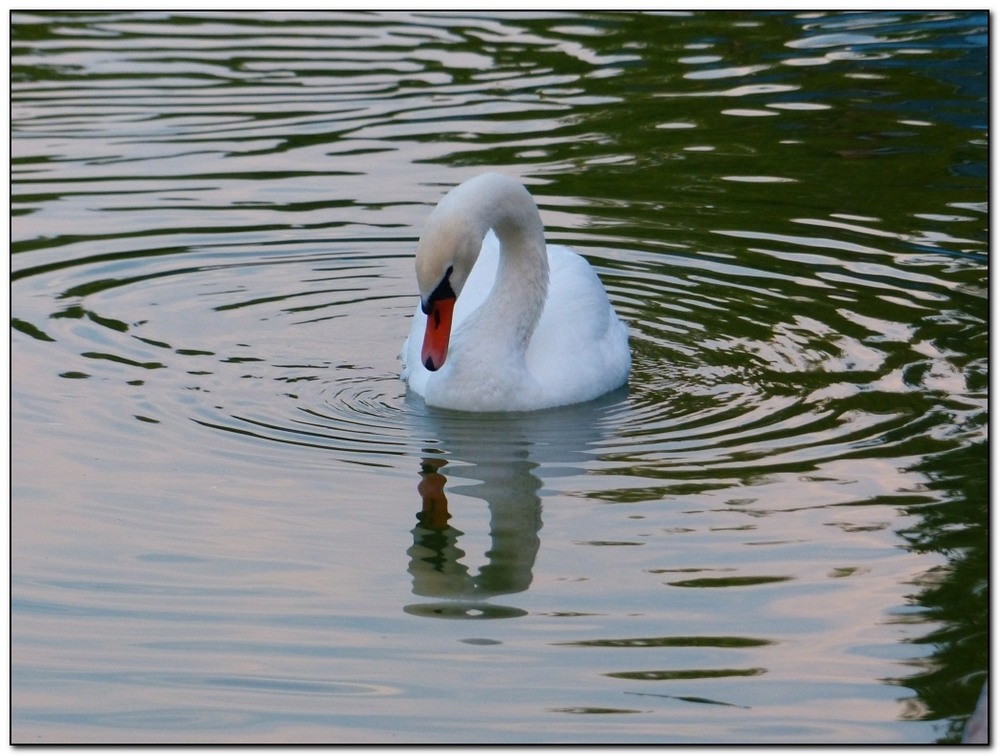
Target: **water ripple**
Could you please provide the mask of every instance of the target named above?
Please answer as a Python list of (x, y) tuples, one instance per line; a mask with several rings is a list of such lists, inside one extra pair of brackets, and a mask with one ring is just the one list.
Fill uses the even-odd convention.
[[(303, 707), (315, 706), (314, 734), (377, 733), (388, 715), (404, 735), (428, 736), (460, 695), (476, 725), (453, 736), (641, 737), (662, 743), (662, 720), (619, 706), (623, 684), (646, 702), (724, 704), (724, 715), (754, 700), (755, 725), (692, 718), (673, 733), (688, 738), (919, 738), (950, 716), (975, 664), (949, 654), (982, 628), (965, 585), (983, 585), (973, 547), (985, 531), (984, 446), (988, 437), (988, 197), (987, 16), (973, 13), (422, 13), (34, 12), (16, 12), (11, 22), (12, 418), (16, 447), (15, 721), (22, 733), (88, 731), (102, 735), (260, 733), (281, 719), (301, 733)], [(595, 266), (631, 333), (634, 371), (628, 387), (590, 404), (525, 415), (472, 416), (433, 410), (405, 390), (397, 357), (417, 302), (412, 254), (427, 213), (449, 186), (496, 167), (523, 176), (539, 203), (550, 241), (577, 247)], [(456, 640), (430, 619), (490, 621), (489, 640)], [(356, 729), (332, 730), (327, 697), (351, 706)], [(632, 730), (608, 730), (610, 718), (561, 715), (627, 713)], [(512, 674), (529, 699), (494, 683)], [(466, 674), (470, 659), (490, 673), (482, 679)], [(819, 699), (834, 718), (810, 720)], [(80, 706), (79, 692), (97, 690), (96, 704)]]

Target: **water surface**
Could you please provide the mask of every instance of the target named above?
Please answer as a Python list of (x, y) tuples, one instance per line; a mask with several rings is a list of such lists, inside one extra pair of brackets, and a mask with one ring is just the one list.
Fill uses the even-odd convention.
[[(985, 679), (987, 664), (987, 195), (987, 18), (985, 12), (592, 14), (19, 12), (12, 17), (12, 737), (15, 742), (287, 742), (918, 743), (955, 741)], [(631, 334), (634, 372), (628, 388), (590, 404), (527, 415), (472, 416), (429, 409), (398, 380), (398, 354), (417, 300), (411, 257), (425, 217), (448, 188), (486, 169), (521, 177), (538, 200), (550, 242), (573, 245), (593, 263)]]

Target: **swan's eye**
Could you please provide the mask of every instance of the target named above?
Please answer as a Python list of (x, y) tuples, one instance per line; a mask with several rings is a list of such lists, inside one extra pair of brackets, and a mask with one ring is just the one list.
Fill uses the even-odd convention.
[(438, 285), (426, 300), (421, 302), (421, 308), (425, 315), (430, 312), (431, 306), (435, 301), (443, 299), (455, 299), (456, 295), (453, 290), (450, 283), (450, 277), (453, 271), (453, 266), (449, 266), (441, 281)]

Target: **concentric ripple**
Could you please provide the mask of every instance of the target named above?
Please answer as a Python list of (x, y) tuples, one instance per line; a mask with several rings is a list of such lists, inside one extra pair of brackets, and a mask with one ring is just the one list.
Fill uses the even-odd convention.
[[(927, 304), (983, 296), (974, 284), (959, 290), (919, 266), (889, 268), (873, 250), (838, 260), (814, 252), (821, 238), (771, 239), (736, 265), (719, 252), (685, 255), (616, 250), (630, 256), (627, 265), (612, 266), (591, 250), (619, 311), (630, 324), (635, 363), (628, 391), (604, 401), (594, 424), (618, 428), (616, 438), (582, 443), (579, 451), (598, 451), (605, 459), (681, 473), (714, 468), (742, 476), (765, 470), (804, 469), (880, 446), (881, 453), (905, 456), (922, 440), (976, 428), (985, 415), (986, 364), (981, 360), (960, 367), (936, 342), (947, 315)], [(131, 394), (131, 406), (117, 406), (118, 426), (131, 419), (153, 424), (185, 417), (203, 427), (255, 439), (333, 451), (349, 462), (378, 466), (380, 456), (410, 454), (435, 438), (427, 424), (435, 415), (398, 380), (398, 355), (414, 305), (407, 243), (391, 240), (368, 246), (393, 249), (393, 254), (273, 254), (254, 259), (248, 249), (238, 261), (177, 268), (175, 257), (120, 259), (118, 265), (141, 266), (141, 274), (112, 279), (101, 277), (102, 262), (33, 275), (33, 285), (58, 290), (56, 312), (18, 318), (14, 327), (53, 353), (64, 381), (116, 382)], [(544, 414), (535, 432), (557, 434), (576, 423), (557, 411)], [(83, 286), (63, 280), (67, 274), (94, 282)], [(748, 243), (737, 232), (718, 237)], [(914, 326), (911, 312), (927, 312)]]
[[(968, 318), (960, 313), (976, 309), (986, 294), (977, 260), (957, 257), (936, 267), (930, 254), (898, 255), (889, 245), (882, 248), (805, 234), (794, 237), (725, 229), (711, 252), (683, 255), (634, 254), (628, 270), (617, 270), (610, 276), (612, 292), (629, 298), (619, 306), (635, 329), (635, 372), (622, 446), (613, 450), (612, 457), (679, 473), (715, 468), (743, 476), (767, 471), (818, 468), (823, 462), (871, 453), (877, 445), (880, 455), (906, 457), (926, 448), (930, 439), (967, 434), (985, 421), (987, 366), (983, 359), (957, 365), (958, 353), (939, 347), (945, 330)], [(844, 227), (843, 222), (802, 219), (805, 228)], [(886, 236), (855, 219), (849, 227), (859, 235)], [(942, 267), (950, 275), (965, 271), (969, 283), (961, 285), (935, 272)], [(969, 337), (983, 339), (970, 320)]]

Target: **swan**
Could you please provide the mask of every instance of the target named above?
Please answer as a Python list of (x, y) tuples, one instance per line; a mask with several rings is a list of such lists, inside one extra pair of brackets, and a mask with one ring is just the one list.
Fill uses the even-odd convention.
[(585, 259), (564, 246), (546, 245), (541, 217), (532, 196), (520, 182), (502, 174), (486, 172), (453, 188), (430, 214), (416, 250), (415, 265), (420, 298), (402, 353), (402, 380), (431, 406), (468, 411), (528, 411), (588, 401), (626, 384), (631, 364), (627, 329), (615, 312), (599, 278)]

